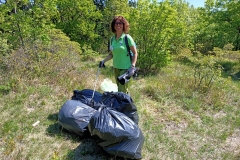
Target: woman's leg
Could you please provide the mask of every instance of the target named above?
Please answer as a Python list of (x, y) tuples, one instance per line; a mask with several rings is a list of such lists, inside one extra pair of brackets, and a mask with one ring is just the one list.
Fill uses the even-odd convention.
[(129, 93), (129, 89), (132, 77), (131, 79), (130, 77), (130, 80), (126, 83), (123, 85), (116, 79), (121, 75), (122, 75), (126, 72), (128, 71), (124, 69), (118, 69), (114, 68), (114, 70), (115, 80), (118, 87), (118, 92), (123, 92), (127, 94)]

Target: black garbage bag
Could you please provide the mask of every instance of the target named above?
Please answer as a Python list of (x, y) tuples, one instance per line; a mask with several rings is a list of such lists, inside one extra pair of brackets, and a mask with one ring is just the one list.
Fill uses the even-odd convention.
[(119, 156), (130, 159), (141, 159), (142, 157), (141, 153), (144, 141), (144, 137), (141, 130), (139, 128), (139, 135), (132, 139), (125, 140), (119, 143), (116, 143), (102, 148), (110, 154), (114, 155)]
[[(85, 89), (81, 91), (77, 90), (74, 90), (72, 98), (72, 100), (78, 100), (87, 105), (94, 108), (94, 109), (98, 110), (101, 105), (103, 104), (109, 107), (113, 108), (122, 113), (123, 113), (130, 118), (137, 124), (138, 124), (139, 118), (137, 111), (137, 108), (134, 103), (131, 97), (127, 94), (123, 92), (104, 92), (103, 94), (99, 92), (89, 89)], [(94, 91), (94, 96), (92, 99), (93, 93)]]
[(137, 124), (124, 114), (119, 112), (112, 108), (107, 107), (105, 106), (106, 107), (101, 107), (98, 112), (95, 113), (90, 120), (88, 127), (89, 131), (92, 136), (96, 136), (99, 137), (102, 141), (98, 145), (102, 146), (105, 151), (116, 156), (133, 159), (140, 159), (141, 157), (141, 153), (142, 147), (144, 140), (142, 133)]
[(101, 103), (102, 103), (108, 107), (114, 108), (115, 109), (120, 112), (124, 114), (128, 117), (132, 119), (137, 125), (139, 121), (139, 117), (137, 112), (137, 108), (134, 103), (131, 97), (127, 94), (123, 92), (105, 92), (102, 94), (102, 98)]
[[(102, 93), (89, 89), (85, 89), (83, 90), (75, 90), (73, 91), (73, 95), (71, 99), (73, 100), (77, 100), (80, 101), (85, 104), (97, 110), (98, 110), (101, 105), (102, 95)], [(94, 92), (94, 97), (93, 95)]]
[(88, 129), (88, 124), (91, 118), (97, 111), (91, 107), (86, 105), (79, 101), (75, 100), (69, 100), (65, 102), (59, 111), (58, 118), (58, 122), (62, 127), (70, 132), (73, 132), (81, 136), (85, 136), (84, 135)]

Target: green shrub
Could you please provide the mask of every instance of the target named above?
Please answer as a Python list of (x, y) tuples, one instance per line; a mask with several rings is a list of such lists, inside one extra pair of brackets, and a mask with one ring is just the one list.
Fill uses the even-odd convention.
[(223, 50), (230, 51), (232, 51), (234, 47), (233, 45), (229, 43), (229, 44), (224, 45)]
[(75, 42), (71, 42), (69, 38), (64, 35), (61, 31), (57, 30), (52, 30), (49, 34), (51, 39), (51, 43), (45, 44), (45, 42), (39, 41), (34, 42), (34, 46), (30, 45), (23, 48), (19, 48), (19, 49), (14, 51), (7, 57), (3, 57), (8, 69), (8, 72), (17, 72), (21, 75), (25, 77), (32, 77), (30, 78), (38, 77), (42, 74), (53, 74), (62, 72), (67, 73), (71, 71), (74, 67), (73, 59), (79, 60), (79, 57), (81, 53), (80, 46)]
[(205, 90), (210, 88), (213, 84), (214, 82), (218, 81), (221, 76), (222, 70), (222, 66), (216, 63), (215, 57), (213, 56), (201, 56), (197, 57), (191, 58), (194, 65), (193, 69), (194, 71), (194, 80), (195, 88), (197, 89), (201, 89)]
[(8, 52), (9, 54), (10, 48), (9, 50), (9, 45), (7, 44), (7, 40), (6, 39), (2, 39), (0, 36), (0, 58), (2, 54), (3, 56), (7, 54)]

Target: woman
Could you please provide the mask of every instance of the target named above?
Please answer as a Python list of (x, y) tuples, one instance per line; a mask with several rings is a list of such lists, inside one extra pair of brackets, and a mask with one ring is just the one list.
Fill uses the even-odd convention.
[(113, 64), (115, 79), (118, 87), (118, 91), (120, 92), (129, 93), (129, 82), (122, 85), (117, 79), (119, 76), (127, 72), (129, 76), (133, 76), (135, 71), (135, 67), (137, 60), (138, 53), (137, 52), (134, 40), (133, 39), (130, 35), (127, 35), (128, 44), (132, 53), (133, 53), (132, 58), (129, 57), (132, 55), (129, 55), (126, 44), (124, 39), (129, 30), (129, 24), (127, 20), (122, 16), (115, 16), (112, 21), (111, 24), (111, 30), (114, 34), (110, 41), (110, 52), (108, 56), (103, 60), (100, 62), (99, 67), (101, 68), (106, 66), (103, 64), (111, 59), (113, 59)]

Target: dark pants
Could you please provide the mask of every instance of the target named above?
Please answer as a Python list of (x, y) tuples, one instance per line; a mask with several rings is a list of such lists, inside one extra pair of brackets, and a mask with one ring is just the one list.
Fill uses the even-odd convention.
[(118, 87), (118, 92), (123, 92), (127, 94), (129, 94), (129, 88), (131, 84), (132, 78), (130, 78), (130, 80), (126, 83), (123, 85), (120, 83), (119, 83), (117, 79), (118, 77), (128, 71), (126, 70), (128, 69), (118, 69), (114, 68), (114, 70), (115, 80)]

